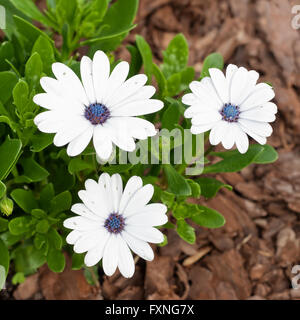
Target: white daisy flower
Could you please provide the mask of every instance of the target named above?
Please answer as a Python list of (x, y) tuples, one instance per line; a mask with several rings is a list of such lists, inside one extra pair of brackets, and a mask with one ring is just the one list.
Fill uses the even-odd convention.
[(49, 110), (36, 116), (34, 121), (40, 131), (47, 133), (56, 133), (53, 143), (57, 146), (63, 146), (68, 144), (67, 150), (68, 156), (75, 156), (81, 153), (87, 146), (92, 138), (96, 152), (101, 159), (109, 159), (113, 149), (113, 144), (126, 151), (130, 152), (135, 149), (135, 139), (145, 139), (149, 136), (154, 136), (156, 132), (154, 125), (148, 121), (134, 117), (156, 112), (162, 108), (163, 104), (160, 100), (150, 99), (155, 94), (155, 87), (146, 85), (147, 77), (143, 74), (136, 75), (126, 80), (129, 70), (129, 64), (121, 61), (110, 74), (110, 61), (104, 52), (97, 51), (92, 60), (86, 56), (81, 59), (80, 68), (82, 82), (70, 68), (61, 63), (53, 63), (52, 69), (56, 79), (44, 76), (40, 81), (42, 88), (47, 92), (35, 95), (33, 99), (35, 103)]
[(74, 251), (77, 253), (87, 252), (84, 262), (88, 266), (92, 266), (98, 263), (102, 259), (103, 271), (110, 277), (118, 267), (122, 275), (127, 278), (131, 277), (134, 273), (135, 266), (132, 254), (129, 248), (135, 253), (144, 259), (149, 261), (153, 260), (154, 256), (153, 250), (147, 242), (155, 243), (159, 243), (163, 242), (164, 238), (163, 234), (157, 229), (153, 227), (165, 224), (168, 219), (166, 213), (168, 208), (164, 205), (159, 203), (148, 204), (153, 195), (154, 189), (150, 184), (143, 186), (141, 177), (134, 176), (129, 179), (124, 190), (120, 174), (115, 174), (110, 177), (107, 173), (103, 173), (100, 177), (98, 183), (90, 179), (85, 182), (86, 190), (81, 190), (78, 194), (83, 203), (79, 203), (72, 206), (71, 210), (79, 216), (66, 219), (64, 222), (65, 227), (73, 230), (66, 238), (67, 243), (74, 245)]
[(248, 150), (249, 144), (247, 134), (261, 144), (266, 144), (266, 138), (272, 134), (272, 126), (267, 122), (274, 122), (277, 111), (277, 107), (274, 103), (270, 102), (275, 96), (274, 92), (270, 85), (263, 83), (256, 84), (260, 74), (253, 70), (249, 71), (243, 67), (238, 68), (236, 65), (230, 64), (226, 70), (226, 77), (220, 69), (213, 68), (209, 69), (210, 77), (206, 77), (200, 81), (194, 81), (190, 83), (190, 88), (192, 92), (183, 96), (182, 102), (187, 105), (191, 106), (185, 110), (185, 118), (192, 118), (192, 123), (191, 132), (194, 134), (199, 134), (210, 130), (209, 140), (212, 145), (216, 145), (221, 142), (226, 149), (231, 149), (235, 143), (240, 153), (244, 153)]

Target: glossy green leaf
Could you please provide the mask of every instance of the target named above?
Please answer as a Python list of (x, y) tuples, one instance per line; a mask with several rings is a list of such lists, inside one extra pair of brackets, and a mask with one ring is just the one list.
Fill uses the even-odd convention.
[(32, 85), (36, 85), (39, 81), (41, 77), (43, 69), (43, 63), (39, 54), (40, 53), (34, 52), (28, 60), (25, 66), (25, 76), (28, 82)]
[[(3, 241), (0, 238), (0, 266), (3, 266), (5, 270), (5, 275), (7, 275), (9, 268), (9, 254), (8, 249)], [(0, 286), (0, 291), (2, 288), (2, 286)]]
[(201, 212), (197, 211), (193, 211), (192, 215), (190, 217), (192, 221), (203, 227), (210, 228), (217, 228), (222, 227), (225, 223), (225, 219), (220, 213), (213, 209), (200, 205), (198, 205), (198, 207)]
[(0, 199), (5, 195), (6, 191), (6, 186), (1, 180), (0, 182)]
[(54, 53), (53, 43), (47, 38), (43, 35), (40, 35), (35, 42), (32, 49), (32, 54), (37, 53), (39, 54), (43, 63), (43, 70), (48, 76), (52, 73), (51, 69), (51, 65), (55, 62)]
[(208, 199), (214, 197), (220, 189), (224, 187), (228, 189), (228, 190), (232, 190), (232, 186), (231, 186), (220, 181), (216, 179), (208, 177), (201, 177), (195, 180), (201, 187), (201, 192), (204, 197)]
[(20, 235), (25, 233), (32, 229), (33, 223), (32, 217), (28, 216), (23, 216), (15, 218), (11, 220), (10, 221), (8, 227), (9, 227), (9, 231), (14, 235)]
[(194, 181), (195, 180), (187, 179), (187, 181), (189, 184), (191, 188), (192, 192), (192, 197), (195, 198), (199, 198), (201, 194), (201, 189), (200, 184)]
[(3, 232), (7, 230), (8, 228), (8, 220), (4, 218), (0, 217), (0, 232)]
[(168, 78), (172, 75), (179, 72), (185, 68), (187, 64), (188, 60), (189, 51), (187, 42), (183, 34), (178, 34), (171, 40), (167, 48), (163, 53), (163, 59), (162, 70), (165, 76)]
[(33, 152), (39, 152), (45, 149), (50, 145), (53, 143), (54, 134), (51, 134), (39, 133), (37, 134), (36, 134), (32, 137), (31, 142), (32, 143), (30, 149)]
[(92, 163), (87, 162), (78, 158), (75, 158), (71, 160), (68, 166), (68, 170), (70, 174), (72, 174), (88, 169), (92, 169), (94, 168)]
[(151, 83), (153, 71), (152, 55), (152, 51), (149, 45), (142, 36), (138, 35), (136, 35), (136, 43), (140, 53), (142, 57), (143, 62), (144, 72), (147, 75), (148, 79), (148, 83)]
[(49, 176), (49, 172), (38, 164), (34, 159), (30, 157), (31, 158), (25, 158), (20, 161), (21, 166), (22, 164), (23, 170), (24, 170), (23, 175), (20, 176), (15, 178), (15, 182), (20, 183), (26, 182), (27, 183), (43, 181), (45, 179)]
[(10, 139), (8, 136), (4, 143), (0, 146), (0, 152), (1, 156), (0, 163), (0, 180), (2, 180), (6, 178), (14, 166), (20, 154), (22, 145), (21, 141), (17, 139)]
[(21, 209), (22, 209), (27, 213), (31, 213), (32, 210), (37, 208), (38, 206), (37, 202), (31, 190), (16, 189), (12, 191), (11, 196), (13, 199)]
[(36, 224), (36, 230), (39, 234), (40, 233), (44, 234), (48, 232), (50, 226), (49, 225), (48, 221), (45, 219), (44, 219), (40, 221)]
[(170, 130), (170, 131), (175, 128), (175, 124), (178, 124), (181, 114), (177, 104), (170, 104), (164, 112), (162, 118), (162, 128), (164, 128)]
[(0, 72), (0, 101), (4, 104), (7, 102), (12, 95), (12, 91), (18, 80), (16, 74), (10, 71), (4, 71)]
[(78, 270), (82, 269), (82, 268), (84, 265), (84, 256), (86, 255), (82, 254), (73, 253), (72, 258), (72, 270)]
[(223, 56), (219, 53), (212, 53), (206, 57), (203, 63), (203, 65), (201, 73), (201, 79), (208, 76), (209, 78), (209, 69), (212, 68), (217, 68), (221, 70), (223, 69), (224, 65), (224, 61)]
[(188, 224), (185, 220), (181, 219), (179, 220), (177, 220), (177, 228), (176, 230), (178, 234), (182, 239), (191, 244), (194, 244), (196, 239), (195, 231), (193, 227)]
[(191, 190), (190, 186), (184, 177), (177, 172), (172, 166), (168, 164), (167, 164), (163, 166), (163, 167), (168, 183), (168, 191), (175, 194), (175, 195), (190, 196), (191, 194)]
[(66, 264), (65, 258), (62, 252), (59, 250), (52, 248), (50, 248), (47, 257), (47, 262), (49, 269), (53, 271), (54, 272), (59, 273), (63, 271), (65, 267), (65, 262)]
[(69, 191), (65, 191), (56, 196), (52, 199), (51, 204), (50, 212), (53, 214), (54, 214), (68, 210), (70, 210), (71, 205), (72, 201), (71, 193)]
[(56, 229), (52, 228), (51, 227), (47, 235), (50, 245), (54, 248), (58, 250), (60, 250), (62, 247), (63, 241), (62, 243), (62, 238)]

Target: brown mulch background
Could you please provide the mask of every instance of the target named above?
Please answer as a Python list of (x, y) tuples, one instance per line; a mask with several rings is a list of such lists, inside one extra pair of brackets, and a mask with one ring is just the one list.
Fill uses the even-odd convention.
[[(234, 186), (234, 191), (222, 190), (214, 199), (207, 202), (202, 198), (198, 201), (218, 210), (225, 216), (227, 223), (223, 228), (212, 230), (197, 227), (197, 241), (195, 245), (188, 245), (176, 235), (174, 231), (168, 231), (169, 244), (165, 247), (156, 249), (156, 259), (150, 263), (138, 259), (135, 276), (131, 279), (123, 279), (119, 273), (110, 278), (101, 275), (101, 288), (92, 287), (86, 284), (81, 271), (66, 271), (59, 275), (50, 272), (44, 267), (39, 274), (31, 276), (12, 293), (15, 299), (224, 299), (300, 299), (300, 290), (291, 289), (291, 267), (300, 263), (300, 156), (300, 32), (293, 29), (291, 25), (292, 17), (291, 8), (297, 1), (279, 0), (229, 0), (225, 1), (211, 0), (141, 0), (137, 21), (138, 26), (125, 42), (134, 42), (135, 33), (143, 35), (152, 47), (157, 62), (162, 60), (162, 51), (177, 32), (182, 32), (188, 40), (190, 48), (190, 65), (195, 66), (197, 72), (201, 72), (201, 64), (206, 55), (216, 51), (223, 54), (226, 64), (231, 63), (257, 70), (261, 75), (261, 81), (269, 81), (274, 85), (279, 112), (277, 121), (273, 125), (274, 133), (268, 142), (279, 151), (279, 160), (273, 165), (253, 165), (238, 173), (223, 174), (216, 177)], [(126, 49), (121, 49), (118, 56), (129, 61), (129, 56)]]

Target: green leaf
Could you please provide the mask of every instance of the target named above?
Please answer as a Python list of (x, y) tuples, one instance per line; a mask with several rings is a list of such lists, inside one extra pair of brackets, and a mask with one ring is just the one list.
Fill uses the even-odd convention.
[(10, 139), (8, 136), (4, 143), (0, 146), (0, 152), (1, 156), (0, 163), (0, 180), (2, 180), (6, 178), (14, 166), (20, 154), (21, 149), (22, 145), (21, 141), (17, 139)]
[(198, 205), (198, 208), (202, 211), (193, 211), (192, 215), (190, 217), (192, 221), (203, 227), (210, 228), (217, 228), (222, 227), (225, 223), (225, 219), (220, 213), (213, 209), (200, 205)]
[(88, 169), (92, 169), (94, 168), (92, 163), (89, 163), (85, 161), (78, 158), (75, 158), (71, 160), (68, 166), (68, 170), (70, 174), (72, 174)]
[(62, 238), (56, 229), (52, 228), (51, 227), (47, 235), (51, 248), (52, 247), (58, 250), (60, 250), (62, 247), (63, 241), (62, 243)]
[(239, 153), (238, 150), (229, 151), (221, 152), (213, 152), (210, 154), (223, 158), (223, 160), (212, 165), (204, 167), (203, 173), (211, 173), (230, 172), (234, 172), (242, 170), (245, 167), (251, 164), (251, 163), (255, 163), (255, 159), (265, 151), (263, 146), (256, 144), (254, 144), (249, 147), (248, 151), (244, 154)]
[(5, 196), (0, 200), (0, 212), (7, 216), (11, 215), (13, 211), (14, 205), (12, 200)]
[(17, 285), (23, 283), (25, 281), (25, 277), (23, 272), (18, 272), (13, 276), (12, 280), (12, 284), (15, 285)]
[(1, 180), (0, 182), (0, 199), (5, 195), (6, 191), (6, 186)]
[(35, 248), (39, 250), (42, 249), (43, 246), (46, 245), (47, 239), (45, 235), (44, 234), (36, 233), (35, 237), (34, 238), (34, 244)]
[(0, 48), (0, 71), (6, 70), (8, 69), (8, 65), (5, 60), (12, 60), (14, 57), (14, 48), (11, 42), (5, 41), (1, 43)]
[(223, 69), (224, 65), (224, 61), (223, 56), (219, 53), (212, 53), (206, 57), (203, 63), (203, 65), (201, 75), (201, 79), (208, 76), (209, 78), (209, 69), (212, 68), (217, 68), (221, 70)]
[(34, 86), (37, 84), (41, 77), (43, 69), (43, 63), (40, 56), (37, 52), (34, 52), (28, 60), (25, 66), (25, 76), (28, 82), (33, 86)]
[(172, 74), (177, 73), (184, 69), (186, 66), (188, 61), (189, 51), (187, 42), (183, 34), (178, 34), (171, 40), (167, 48), (163, 53), (163, 59), (162, 70), (164, 74), (168, 79)]
[(25, 158), (20, 161), (20, 163), (23, 167), (24, 171), (23, 175), (20, 176), (15, 178), (15, 182), (18, 183), (22, 183), (24, 182), (29, 183), (42, 181), (48, 177), (49, 176), (49, 172), (38, 164), (34, 159), (30, 157), (31, 158)]
[(167, 178), (168, 184), (168, 191), (175, 194), (175, 195), (190, 196), (191, 194), (191, 190), (190, 186), (184, 177), (179, 174), (171, 165), (167, 164), (166, 163), (163, 167), (165, 173)]
[(50, 226), (49, 225), (48, 221), (46, 219), (42, 219), (44, 220), (39, 221), (36, 226), (36, 231), (39, 233), (44, 234), (48, 232)]
[(53, 43), (43, 35), (40, 35), (35, 42), (32, 49), (32, 54), (37, 53), (39, 54), (43, 63), (43, 69), (46, 74), (49, 75), (52, 73), (51, 69), (51, 65), (55, 62), (54, 53)]
[(16, 189), (12, 191), (11, 196), (21, 209), (22, 209), (27, 213), (31, 213), (32, 210), (37, 208), (38, 206), (37, 202), (31, 190)]
[[(4, 267), (5, 271), (5, 275), (9, 274), (8, 273), (9, 267), (9, 253), (8, 249), (3, 241), (0, 238), (0, 265)], [(0, 290), (1, 290), (3, 286), (0, 285)]]
[(163, 247), (167, 245), (168, 243), (168, 239), (166, 235), (164, 235), (164, 241), (163, 242), (158, 244), (159, 247)]
[(25, 15), (34, 20), (36, 20), (42, 23), (47, 26), (52, 26), (52, 24), (50, 20), (44, 15), (42, 13), (31, 0), (10, 0), (16, 8), (25, 14)]
[(175, 73), (170, 76), (167, 81), (167, 87), (168, 95), (170, 96), (174, 96), (180, 93), (181, 81), (181, 74), (179, 73)]
[(15, 218), (11, 220), (10, 221), (8, 227), (9, 227), (9, 231), (14, 235), (20, 235), (25, 233), (31, 230), (33, 223), (33, 221), (31, 217), (29, 216), (22, 216), (20, 217)]
[(40, 194), (40, 198), (39, 201), (40, 207), (47, 211), (48, 211), (50, 206), (51, 206), (51, 201), (54, 197), (55, 195), (54, 188), (52, 183), (47, 183), (49, 184), (45, 185)]
[(171, 130), (175, 128), (175, 124), (178, 124), (180, 117), (180, 111), (178, 107), (178, 104), (170, 104), (166, 110), (164, 112), (162, 118), (162, 128), (165, 128), (171, 131)]
[(59, 273), (63, 271), (65, 267), (65, 262), (66, 264), (65, 258), (62, 252), (59, 250), (52, 248), (50, 248), (47, 257), (47, 262), (49, 269), (53, 271), (54, 272)]
[(13, 89), (13, 91), (12, 91), (14, 103), (17, 108), (18, 112), (22, 118), (27, 110), (28, 103), (28, 99), (29, 89), (28, 85), (25, 81), (20, 79)]
[(72, 199), (71, 194), (69, 191), (64, 191), (52, 199), (51, 203), (51, 207), (50, 212), (54, 215), (56, 214), (70, 209), (72, 203)]
[(160, 197), (161, 201), (169, 208), (171, 208), (173, 205), (175, 199), (175, 195), (166, 191), (162, 191), (164, 192), (161, 192)]
[(259, 164), (266, 164), (275, 162), (278, 158), (278, 154), (277, 152), (272, 146), (268, 145), (263, 145), (263, 151), (260, 153), (258, 155), (255, 159), (254, 163)]
[(102, 167), (101, 170), (110, 174), (111, 175), (115, 173), (121, 173), (129, 171), (133, 166), (132, 164), (121, 164), (117, 165), (110, 165), (106, 167)]
[(31, 215), (38, 219), (42, 219), (47, 218), (47, 215), (45, 211), (40, 209), (34, 209), (31, 211)]
[(152, 51), (149, 45), (142, 36), (138, 35), (136, 35), (136, 43), (143, 60), (144, 71), (148, 78), (148, 83), (151, 83), (153, 70), (152, 55)]
[(3, 232), (7, 230), (8, 228), (8, 220), (1, 217), (0, 218), (0, 232)]
[(201, 189), (200, 184), (199, 184), (193, 180), (189, 179), (187, 179), (188, 182), (191, 188), (192, 192), (192, 197), (195, 198), (199, 198), (201, 194)]
[(73, 253), (72, 258), (72, 270), (78, 270), (82, 269), (82, 268), (84, 265), (84, 254), (81, 254)]
[(1, 72), (0, 73), (0, 99), (3, 104), (4, 104), (8, 101), (12, 94), (12, 91), (18, 80), (16, 74), (10, 71), (3, 71)]
[(50, 145), (53, 143), (54, 134), (50, 134), (40, 133), (34, 135), (31, 140), (32, 144), (30, 148), (30, 151), (33, 152), (39, 152), (45, 149)]
[(180, 237), (187, 242), (191, 244), (194, 244), (196, 239), (195, 231), (193, 227), (188, 224), (185, 220), (181, 219), (179, 220), (177, 220), (177, 232)]
[(140, 70), (142, 66), (142, 57), (139, 51), (136, 46), (131, 45), (127, 45), (126, 47), (129, 52), (130, 52), (131, 58), (130, 68), (128, 78), (129, 78), (137, 74)]
[(24, 246), (19, 246), (14, 252), (14, 259), (15, 271), (24, 273), (25, 276), (28, 275), (32, 274), (36, 272), (38, 268), (44, 264), (46, 260), (44, 255), (42, 251), (37, 249), (32, 245), (26, 246), (22, 245)]
[(220, 189), (224, 187), (228, 189), (228, 190), (232, 190), (232, 186), (231, 186), (213, 178), (205, 177), (201, 177), (195, 180), (199, 185), (200, 185), (202, 194), (206, 199), (211, 198), (215, 196)]
[(160, 68), (154, 63), (153, 63), (152, 67), (152, 71), (157, 83), (159, 90), (159, 94), (162, 99), (167, 93), (167, 88), (168, 84), (166, 79)]

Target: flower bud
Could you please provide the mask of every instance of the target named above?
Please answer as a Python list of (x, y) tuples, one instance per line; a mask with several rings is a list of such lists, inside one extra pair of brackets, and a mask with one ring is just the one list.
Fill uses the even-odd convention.
[(12, 214), (13, 210), (13, 205), (14, 207), (13, 201), (5, 196), (0, 201), (0, 210), (4, 215), (8, 216)]

